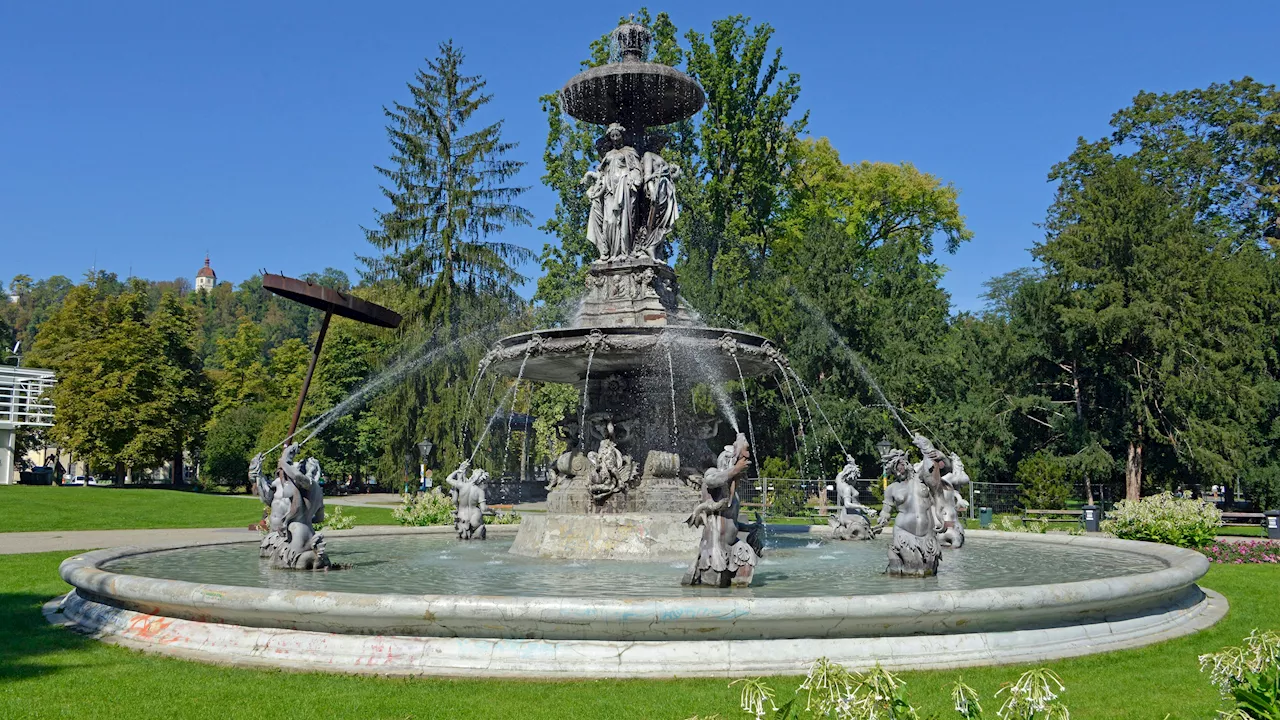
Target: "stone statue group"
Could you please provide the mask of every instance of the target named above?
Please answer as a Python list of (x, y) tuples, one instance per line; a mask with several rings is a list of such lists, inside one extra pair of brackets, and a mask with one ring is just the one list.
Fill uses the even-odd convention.
[(264, 504), (268, 507), (267, 534), (260, 544), (260, 557), (269, 558), (273, 567), (281, 569), (317, 570), (330, 568), (331, 563), (326, 553), (323, 533), (315, 530), (314, 526), (324, 520), (324, 503), (319, 462), (314, 456), (303, 462), (295, 461), (299, 452), (299, 444), (291, 443), (285, 447), (277, 464), (278, 473), (270, 482), (262, 470), (265, 453), (260, 453), (250, 462), (249, 477)]
[(885, 477), (893, 482), (885, 488), (883, 507), (875, 524), (871, 523), (872, 510), (858, 502), (858, 492), (850, 481), (857, 478), (859, 469), (851, 456), (835, 480), (839, 512), (829, 520), (834, 538), (870, 540), (885, 528), (895, 509), (897, 513), (889, 555), (888, 574), (907, 576), (925, 576), (937, 574), (942, 548), (958, 548), (964, 545), (965, 533), (961, 516), (969, 507), (960, 490), (970, 480), (959, 457), (955, 453), (946, 458), (924, 436), (916, 435), (912, 440), (923, 455), (921, 461), (913, 466), (904, 450), (892, 449), (882, 458)]
[[(923, 459), (912, 465), (905, 450), (892, 449), (882, 458), (884, 477), (892, 481), (884, 490), (884, 504), (873, 524), (874, 511), (861, 503), (855, 485), (860, 469), (851, 455), (835, 479), (838, 512), (829, 519), (833, 539), (870, 540), (880, 534), (896, 511), (887, 571), (891, 575), (926, 576), (937, 574), (943, 548), (960, 548), (965, 538), (962, 516), (969, 506), (960, 491), (970, 480), (958, 455), (943, 456), (923, 435), (912, 438)], [(742, 522), (736, 484), (750, 464), (750, 452), (745, 436), (739, 432), (733, 444), (725, 446), (715, 463), (697, 479), (701, 487), (700, 501), (686, 522), (702, 531), (698, 553), (682, 580), (684, 585), (749, 586), (763, 551), (763, 522)], [(262, 470), (263, 454), (257, 455), (250, 464), (250, 477), (269, 510), (267, 532), (259, 552), (276, 568), (313, 570), (331, 567), (322, 533), (313, 528), (324, 519), (324, 504), (319, 463), (314, 457), (298, 462), (299, 445), (289, 443), (281, 454), (275, 479), (269, 481)], [(490, 475), (465, 461), (446, 478), (455, 508), (454, 523), (458, 539), (486, 539), (485, 517), (494, 513), (487, 507), (484, 487)], [(589, 454), (593, 493), (613, 493), (633, 472), (613, 441), (611, 427), (598, 450)]]
[[(587, 172), (581, 182), (590, 184), (586, 194), (591, 203), (586, 235), (599, 252), (599, 261), (605, 262), (647, 257), (656, 261), (667, 234), (673, 229), (679, 214), (674, 181), (681, 175), (680, 167), (668, 163), (659, 154), (667, 139), (659, 133), (637, 138), (619, 123), (612, 123), (595, 145), (601, 158), (598, 168)], [(641, 213), (641, 199), (648, 212)]]

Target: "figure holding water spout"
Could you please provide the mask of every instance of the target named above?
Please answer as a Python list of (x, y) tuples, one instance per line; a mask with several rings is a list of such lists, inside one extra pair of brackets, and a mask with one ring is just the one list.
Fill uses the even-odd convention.
[(715, 467), (707, 469), (702, 478), (702, 500), (686, 522), (692, 527), (702, 527), (703, 531), (698, 554), (682, 581), (682, 585), (708, 585), (716, 587), (745, 587), (750, 585), (756, 565), (763, 553), (762, 523), (741, 523), (738, 519), (740, 504), (736, 489), (737, 479), (749, 466), (749, 448), (744, 434), (738, 433), (734, 444), (724, 447)]
[(890, 450), (884, 458), (884, 474), (895, 480), (885, 491), (884, 504), (876, 527), (882, 528), (887, 524), (895, 508), (897, 513), (889, 555), (888, 574), (898, 576), (921, 577), (936, 575), (941, 557), (941, 547), (938, 535), (944, 530), (943, 523), (936, 510), (937, 502), (943, 491), (942, 475), (946, 461), (929, 440), (920, 435), (914, 435), (913, 442), (921, 451), (923, 459), (917, 466), (911, 464), (905, 451), (897, 449)]

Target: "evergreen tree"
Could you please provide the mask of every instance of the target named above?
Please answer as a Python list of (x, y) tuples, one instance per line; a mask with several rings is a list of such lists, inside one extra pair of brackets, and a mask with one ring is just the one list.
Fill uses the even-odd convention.
[[(388, 138), (393, 148), (390, 166), (376, 168), (390, 182), (382, 189), (392, 208), (377, 214), (377, 227), (366, 230), (367, 239), (381, 254), (364, 258), (363, 280), (378, 285), (379, 299), (400, 311), (405, 318), (396, 357), (435, 344), (449, 344), (476, 328), (497, 320), (523, 304), (515, 289), (523, 279), (516, 266), (534, 257), (527, 249), (492, 238), (510, 225), (529, 224), (531, 214), (516, 202), (526, 189), (508, 184), (524, 164), (507, 156), (516, 146), (501, 139), (501, 121), (473, 130), (468, 129), (477, 112), (492, 100), (481, 77), (462, 75), (463, 53), (449, 41), (408, 86), (412, 100), (386, 108)], [(407, 378), (374, 404), (386, 444), (379, 463), (383, 477), (397, 476), (419, 440), (429, 436), (449, 463), (466, 453), (458, 433), (468, 412), (467, 381), (478, 359), (475, 348), (459, 348), (450, 356)]]
[(475, 297), (496, 297), (514, 305), (519, 302), (513, 287), (523, 280), (514, 265), (532, 259), (532, 254), (522, 247), (489, 238), (510, 225), (530, 225), (530, 212), (514, 203), (528, 188), (507, 185), (525, 163), (505, 157), (516, 145), (501, 140), (501, 121), (467, 133), (466, 128), (477, 111), (493, 99), (483, 91), (487, 82), (479, 77), (460, 74), (464, 54), (449, 41), (408, 86), (412, 99), (410, 104), (397, 103), (383, 110), (388, 118), (387, 135), (394, 150), (391, 166), (376, 169), (391, 183), (382, 190), (393, 207), (377, 214), (377, 227), (366, 230), (366, 238), (382, 255), (360, 258), (366, 264), (365, 281), (393, 280), (417, 295), (408, 309), (413, 320), (429, 325), (439, 322), (455, 324)]

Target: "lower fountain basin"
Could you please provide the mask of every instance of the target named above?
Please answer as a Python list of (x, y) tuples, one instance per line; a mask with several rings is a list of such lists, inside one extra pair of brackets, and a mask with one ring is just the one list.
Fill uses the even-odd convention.
[[(820, 529), (808, 536), (777, 539), (756, 575), (759, 585), (743, 591), (680, 587), (683, 563), (565, 562), (507, 554), (508, 527), (494, 526), (488, 544), (454, 542), (438, 531), (333, 533), (329, 547), (336, 561), (353, 563), (349, 570), (312, 574), (271, 570), (258, 562), (254, 545), (209, 544), (185, 549), (119, 548), (82, 554), (63, 561), (61, 576), (75, 588), (51, 617), (131, 647), (219, 662), (352, 672), (604, 677), (797, 673), (820, 655), (857, 667), (919, 668), (1030, 661), (1136, 646), (1186, 634), (1215, 623), (1226, 611), (1225, 600), (1196, 586), (1209, 564), (1199, 553), (1166, 546), (1094, 537), (971, 532), (969, 547), (946, 553), (938, 578), (889, 578), (880, 574), (886, 542), (824, 542)], [(1071, 581), (1033, 582), (993, 573), (1008, 564)], [(220, 566), (229, 584), (197, 583), (181, 577), (209, 577), (209, 566)], [(359, 558), (384, 544), (389, 561)], [(368, 582), (383, 592), (348, 592)]]

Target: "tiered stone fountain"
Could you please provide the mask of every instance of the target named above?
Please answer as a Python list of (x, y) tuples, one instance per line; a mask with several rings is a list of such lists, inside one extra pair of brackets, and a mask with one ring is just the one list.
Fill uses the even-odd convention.
[(511, 552), (530, 556), (622, 559), (689, 558), (696, 550), (699, 532), (684, 523), (700, 499), (696, 476), (716, 461), (708, 442), (718, 435), (718, 420), (696, 415), (687, 404), (689, 384), (755, 376), (779, 370), (780, 352), (759, 335), (702, 326), (680, 300), (678, 277), (663, 258), (678, 211), (674, 182), (680, 170), (659, 155), (665, 138), (648, 129), (686, 120), (704, 105), (703, 91), (691, 78), (669, 66), (645, 62), (650, 36), (645, 27), (627, 23), (613, 33), (621, 60), (585, 71), (571, 79), (559, 93), (563, 109), (580, 120), (607, 126), (597, 143), (601, 166), (584, 177), (592, 203), (588, 235), (600, 253), (588, 270), (584, 301), (572, 327), (542, 330), (506, 337), (485, 358), (480, 369), (524, 380), (572, 384), (579, 389), (583, 405), (562, 426), (568, 448), (555, 463), (546, 515), (527, 515)]

